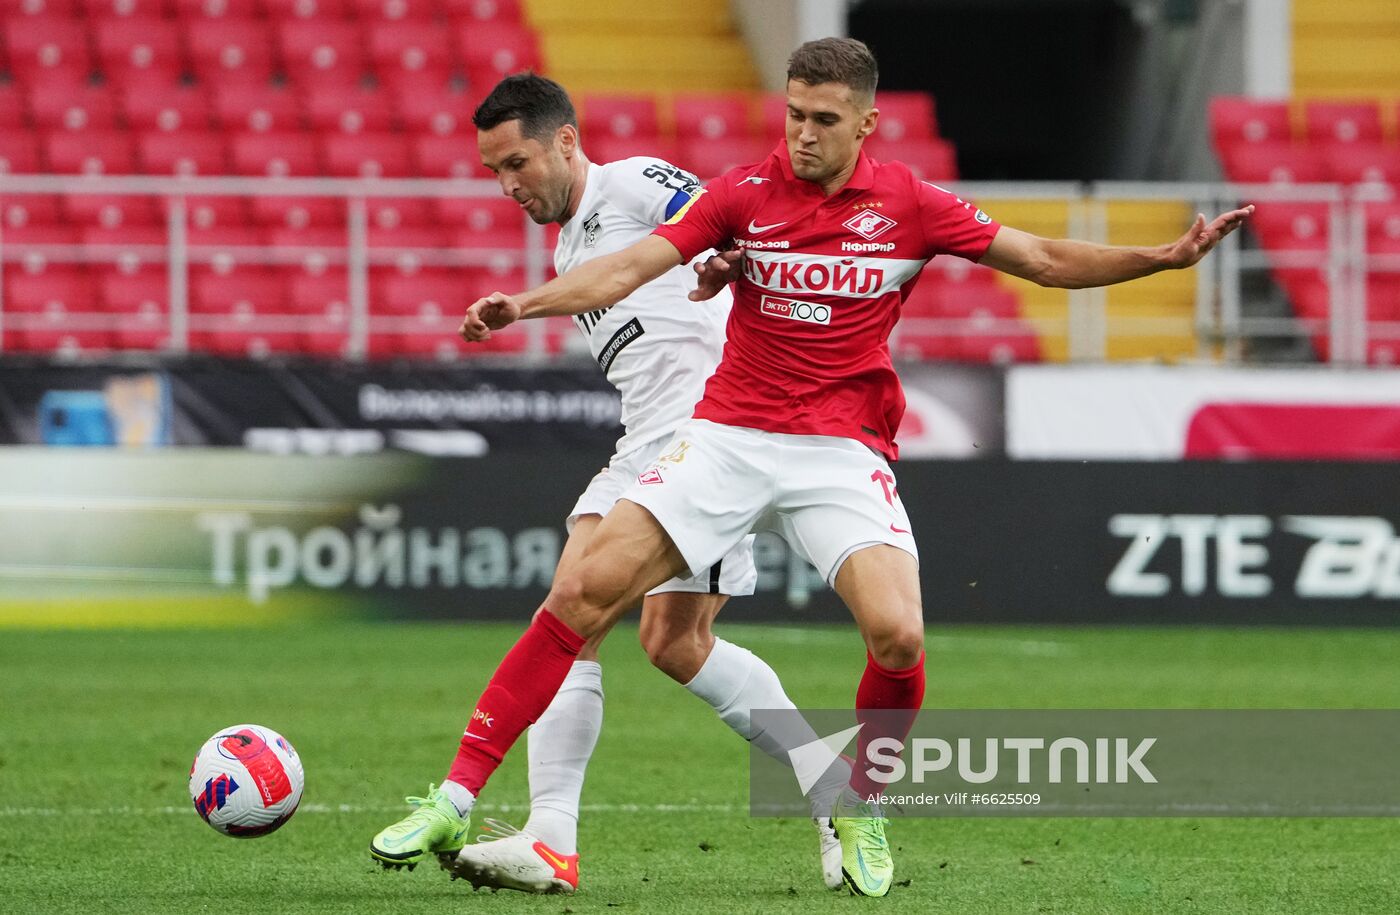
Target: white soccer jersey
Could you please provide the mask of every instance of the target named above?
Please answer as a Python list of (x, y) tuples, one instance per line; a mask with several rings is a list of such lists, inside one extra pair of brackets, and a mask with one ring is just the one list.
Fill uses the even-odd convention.
[[(732, 298), (727, 289), (706, 302), (694, 303), (686, 298), (697, 282), (690, 265), (680, 265), (641, 287), (611, 308), (575, 316), (575, 323), (586, 340), (591, 353), (621, 396), (624, 433), (615, 446), (618, 455), (665, 437), (690, 416), (721, 356)], [(561, 275), (589, 260), (622, 249), (643, 238), (683, 206), (700, 187), (695, 176), (661, 160), (639, 157), (601, 165), (589, 164), (584, 192), (574, 217), (562, 227), (554, 255), (555, 270)]]

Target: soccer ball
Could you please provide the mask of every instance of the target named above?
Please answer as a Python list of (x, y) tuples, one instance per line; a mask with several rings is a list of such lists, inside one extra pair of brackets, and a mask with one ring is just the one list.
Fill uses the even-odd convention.
[(196, 810), (214, 830), (229, 836), (244, 838), (263, 836), (281, 827), (295, 812), (303, 794), (304, 774), (300, 758), (290, 743), (277, 732), (259, 725), (243, 724), (219, 730), (205, 742), (194, 759), (190, 774), (189, 791)]

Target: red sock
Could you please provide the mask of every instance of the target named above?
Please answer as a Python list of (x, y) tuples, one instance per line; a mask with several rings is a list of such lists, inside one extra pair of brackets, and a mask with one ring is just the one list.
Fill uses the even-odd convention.
[(546, 710), (586, 641), (546, 609), (541, 609), (529, 627), (503, 659), (479, 700), (462, 738), (458, 752), (447, 777), (477, 795), (518, 736)]
[[(867, 666), (859, 685), (856, 700), (857, 720), (866, 725), (859, 733), (856, 758), (863, 763), (853, 768), (850, 786), (862, 799), (881, 793), (888, 787), (872, 781), (865, 773), (864, 761), (868, 759), (867, 745), (878, 738), (891, 737), (901, 741), (906, 739), (921, 706), (925, 691), (924, 656), (922, 652), (916, 664), (904, 670), (892, 670), (882, 667), (868, 653)], [(877, 715), (863, 715), (865, 710), (878, 711)], [(904, 710), (905, 714), (896, 714), (891, 710)]]

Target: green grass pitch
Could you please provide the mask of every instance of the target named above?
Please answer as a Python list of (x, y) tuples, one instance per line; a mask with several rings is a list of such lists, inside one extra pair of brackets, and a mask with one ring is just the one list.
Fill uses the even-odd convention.
[[(605, 725), (585, 790), (581, 837), (583, 890), (573, 898), (476, 893), (429, 865), (412, 872), (381, 872), (365, 852), (370, 835), (402, 814), (401, 796), (420, 792), (446, 770), (471, 703), (520, 626), (322, 624), (259, 629), (76, 631), (0, 630), (0, 910), (23, 913), (273, 912), (277, 913), (902, 912), (997, 913), (1400, 912), (1400, 822), (1383, 819), (1111, 819), (898, 820), (890, 828), (901, 886), (880, 901), (829, 893), (819, 883), (813, 830), (806, 821), (753, 819), (746, 814), (747, 750), (704, 706), (648, 666), (631, 629), (619, 628), (604, 649)], [(1400, 632), (1385, 630), (930, 628), (927, 707), (1400, 707)], [(292, 739), (304, 759), (308, 782), (301, 812), (277, 834), (252, 841), (215, 834), (194, 815), (185, 790), (189, 763), (200, 742), (218, 728), (245, 721), (267, 724)], [(769, 659), (800, 706), (848, 706), (864, 660), (858, 637), (849, 627), (770, 628), (733, 625), (721, 632)], [(523, 747), (519, 747), (482, 796), (489, 815), (521, 823), (526, 798)]]

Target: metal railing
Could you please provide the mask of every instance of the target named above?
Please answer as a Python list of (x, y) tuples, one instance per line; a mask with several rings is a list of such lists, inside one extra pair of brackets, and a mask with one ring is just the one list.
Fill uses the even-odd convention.
[[(4, 274), (47, 262), (119, 265), (127, 258), (165, 266), (168, 299), (163, 310), (169, 333), (164, 351), (181, 354), (190, 348), (191, 333), (208, 328), (219, 316), (191, 312), (189, 280), (191, 268), (230, 259), (247, 265), (344, 267), (346, 279), (346, 358), (365, 359), (371, 335), (416, 333), (411, 321), (384, 312), (371, 301), (370, 270), (408, 264), (432, 268), (510, 268), (523, 270), (526, 285), (536, 285), (547, 277), (550, 260), (543, 229), (523, 216), (525, 246), (447, 249), (370, 244), (369, 201), (385, 198), (497, 198), (501, 191), (491, 180), (44, 176), (0, 175), (0, 205), (30, 196), (138, 196), (166, 200), (165, 245), (11, 243), (0, 219), (0, 331), (31, 327), (112, 330), (132, 317), (90, 309), (46, 315), (6, 309)], [(1112, 234), (1111, 205), (1127, 201), (1178, 201), (1211, 216), (1244, 202), (1259, 204), (1324, 203), (1330, 216), (1325, 249), (1265, 250), (1243, 244), (1241, 232), (1232, 235), (1195, 269), (1193, 312), (1187, 322), (1164, 317), (1110, 317), (1104, 290), (1070, 290), (1061, 316), (1038, 314), (1031, 322), (979, 315), (950, 318), (907, 318), (895, 334), (919, 332), (961, 336), (1034, 334), (1064, 336), (1067, 359), (1103, 360), (1116, 336), (1185, 333), (1195, 336), (1195, 359), (1240, 363), (1250, 356), (1248, 342), (1263, 338), (1326, 339), (1328, 360), (1343, 364), (1366, 363), (1370, 339), (1400, 342), (1400, 321), (1367, 321), (1367, 276), (1400, 273), (1400, 256), (1367, 252), (1365, 205), (1391, 199), (1392, 190), (1384, 186), (1103, 183), (969, 183), (952, 184), (951, 189), (996, 216), (998, 201), (1061, 201), (1068, 237), (1107, 242)], [(337, 247), (226, 247), (190, 243), (190, 198), (304, 197), (337, 199), (345, 204), (344, 245)], [(1329, 291), (1330, 313), (1324, 318), (1266, 314), (1244, 300), (1244, 276), (1289, 268), (1323, 271)], [(524, 359), (543, 359), (550, 353), (543, 322), (525, 322)], [(249, 327), (269, 332), (296, 331), (306, 319), (289, 313), (251, 317)], [(957, 271), (965, 266), (940, 257), (929, 269)]]

